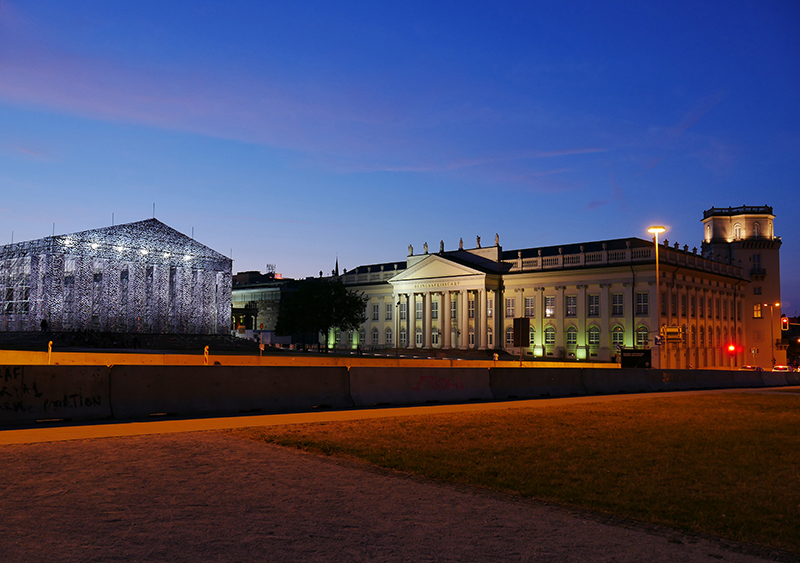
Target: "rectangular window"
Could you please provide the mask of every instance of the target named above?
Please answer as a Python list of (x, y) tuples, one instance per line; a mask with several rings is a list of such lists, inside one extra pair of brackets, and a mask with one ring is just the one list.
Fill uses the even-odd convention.
[(393, 310), (393, 306), (390, 302), (385, 305), (385, 319), (386, 321), (390, 321), (392, 320)]
[(699, 297), (698, 309), (700, 318), (704, 318), (704, 310), (705, 304), (704, 297)]
[(555, 317), (556, 313), (555, 302), (555, 296), (545, 296), (544, 300), (545, 302), (545, 317), (550, 318)]
[(762, 311), (762, 304), (754, 304), (753, 317), (754, 318), (763, 318)]
[(475, 300), (471, 298), (468, 302), (468, 316), (471, 320), (475, 318)]
[(612, 296), (612, 304), (611, 315), (615, 317), (620, 317), (624, 315), (624, 309), (623, 305), (624, 301), (623, 293), (613, 293)]
[(420, 301), (415, 301), (415, 319), (420, 321), (423, 317), (423, 303)]
[(667, 293), (662, 291), (661, 296), (661, 315), (666, 317), (667, 313)]
[(709, 297), (707, 301), (707, 316), (710, 320), (712, 317), (712, 299)]
[(457, 303), (454, 299), (453, 301), (451, 301), (450, 309), (451, 319), (456, 320), (457, 318)]
[(728, 317), (728, 302), (727, 300), (723, 300), (722, 305), (723, 318), (725, 321)]
[(493, 298), (488, 298), (487, 301), (487, 318), (492, 318), (493, 316), (494, 302)]
[(694, 296), (693, 295), (690, 299), (690, 313), (691, 317), (696, 317), (696, 299), (698, 299)]
[(588, 317), (600, 317), (600, 294), (588, 294)]
[(505, 315), (508, 318), (513, 318), (515, 315), (515, 298), (507, 298), (505, 301), (506, 308)]
[(636, 316), (649, 316), (649, 292), (636, 292)]
[(576, 331), (573, 326), (571, 329), (567, 331), (566, 336), (566, 344), (573, 347), (577, 345), (577, 329)]
[(716, 319), (720, 319), (720, 299), (716, 297), (715, 302), (715, 313)]
[(681, 308), (681, 316), (686, 318), (687, 314), (687, 297), (686, 295), (682, 295), (680, 296)]
[(753, 288), (753, 294), (756, 295), (761, 295), (762, 293), (762, 287), (760, 286), (758, 286)]
[(565, 298), (565, 305), (566, 317), (577, 317), (577, 295), (567, 295)]
[(431, 304), (431, 319), (436, 320), (439, 318), (438, 315), (439, 304), (438, 301), (432, 301)]
[(400, 312), (400, 320), (404, 321), (407, 320), (407, 304), (402, 302), (401, 302), (399, 306)]
[(375, 321), (379, 321), (380, 311), (380, 305), (378, 304), (373, 304), (372, 311), (372, 320)]
[(535, 297), (525, 297), (525, 316), (529, 318), (535, 317)]

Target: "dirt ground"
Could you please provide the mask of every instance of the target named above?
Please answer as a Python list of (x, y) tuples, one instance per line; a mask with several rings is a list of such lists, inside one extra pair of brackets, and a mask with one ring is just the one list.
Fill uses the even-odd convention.
[(430, 482), (397, 473), (372, 469), (356, 462), (331, 459), (253, 441), (214, 431), (0, 446), (0, 474), (3, 484), (0, 504), (0, 559), (6, 563), (27, 562), (199, 561), (220, 562), (278, 561), (331, 562), (521, 561), (526, 562), (748, 562), (792, 559), (790, 555), (649, 527), (516, 498)]

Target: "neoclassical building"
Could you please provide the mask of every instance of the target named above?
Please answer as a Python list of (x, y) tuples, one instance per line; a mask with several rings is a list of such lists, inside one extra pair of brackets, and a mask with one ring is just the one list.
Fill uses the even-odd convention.
[(94, 331), (156, 333), (224, 334), (229, 332), (231, 321), (231, 259), (154, 219), (0, 246), (0, 331), (39, 331), (44, 320), (51, 331)]
[[(701, 251), (664, 240), (659, 245), (660, 279), (656, 278), (654, 241), (632, 238), (504, 251), (497, 235), (492, 246), (482, 247), (478, 238), (474, 247), (446, 251), (441, 241), (438, 252), (429, 252), (425, 243), (422, 253), (415, 253), (410, 245), (405, 261), (361, 266), (340, 275), (348, 288), (364, 292), (368, 296), (367, 319), (358, 332), (330, 335), (338, 347), (506, 350), (513, 354), (539, 358), (612, 361), (622, 349), (651, 350), (654, 367), (730, 367), (754, 362), (769, 368), (772, 353), (778, 363), (785, 363), (785, 356), (773, 340), (760, 347), (754, 344), (769, 326), (753, 300), (755, 282), (763, 287), (758, 295), (780, 302), (780, 278), (776, 260), (781, 241), (772, 236), (772, 211), (769, 207), (710, 209), (703, 214), (709, 229)], [(528, 319), (530, 346), (514, 348), (514, 321), (517, 317)], [(740, 238), (729, 237), (721, 222), (736, 213), (742, 216)], [(769, 244), (768, 252), (762, 250), (760, 268), (753, 267), (755, 242)], [(772, 328), (780, 339), (778, 311)], [(761, 271), (768, 267), (768, 281)]]

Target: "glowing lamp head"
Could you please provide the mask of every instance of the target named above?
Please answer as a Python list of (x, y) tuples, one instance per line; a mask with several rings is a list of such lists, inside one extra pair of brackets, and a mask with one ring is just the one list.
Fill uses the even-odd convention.
[(664, 226), (651, 226), (646, 230), (650, 233), (656, 235), (663, 233), (667, 230)]

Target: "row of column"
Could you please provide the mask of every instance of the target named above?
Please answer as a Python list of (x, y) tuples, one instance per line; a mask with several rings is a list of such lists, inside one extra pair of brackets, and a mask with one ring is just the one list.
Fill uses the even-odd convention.
[[(393, 294), (393, 301), (398, 304), (403, 303), (406, 307), (406, 318), (402, 319), (399, 310), (397, 314), (397, 339), (404, 327), (407, 337), (406, 347), (411, 348), (419, 347), (426, 348), (433, 347), (432, 337), (434, 328), (438, 329), (441, 340), (438, 346), (442, 348), (477, 349), (486, 349), (489, 344), (486, 337), (488, 331), (487, 304), (489, 289), (463, 289), (456, 291), (431, 291), (400, 293)], [(435, 295), (439, 295), (440, 309), (436, 319), (432, 319), (432, 303)], [(418, 298), (421, 303), (422, 312), (421, 319), (417, 319), (416, 306)], [(421, 328), (422, 338), (421, 346), (416, 341), (417, 328)], [(451, 308), (455, 299), (456, 306), (456, 319), (452, 318)], [(473, 343), (469, 341), (471, 320), (473, 327)], [(496, 304), (501, 293), (494, 290)], [(469, 305), (470, 301), (474, 303), (471, 318)], [(496, 334), (498, 328), (492, 327)], [(496, 311), (493, 318), (498, 318)]]

